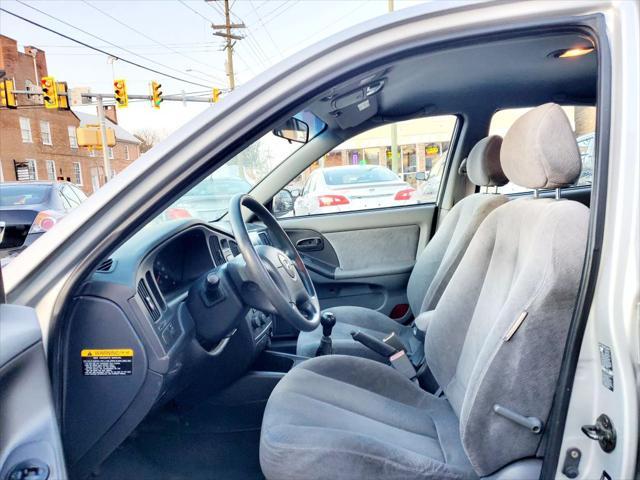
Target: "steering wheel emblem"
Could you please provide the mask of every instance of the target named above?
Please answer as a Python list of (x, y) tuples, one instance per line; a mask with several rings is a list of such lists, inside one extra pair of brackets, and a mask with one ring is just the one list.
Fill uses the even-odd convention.
[(282, 266), (286, 272), (287, 272), (290, 277), (295, 279), (296, 274), (296, 270), (294, 265), (291, 261), (286, 255), (282, 254), (278, 254), (278, 257)]

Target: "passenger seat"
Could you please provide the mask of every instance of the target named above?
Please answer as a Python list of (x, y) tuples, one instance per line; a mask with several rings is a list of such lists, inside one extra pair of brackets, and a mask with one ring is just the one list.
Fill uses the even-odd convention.
[[(418, 257), (407, 286), (407, 296), (411, 310), (415, 316), (434, 309), (464, 254), (474, 234), (484, 219), (495, 209), (508, 201), (507, 197), (494, 193), (475, 193), (458, 202), (444, 218), (436, 233)], [(355, 306), (339, 306), (330, 309), (337, 319), (332, 333), (333, 353), (370, 358), (381, 362), (386, 359), (352, 339), (350, 333), (354, 330), (362, 331), (381, 340), (393, 331), (398, 335), (411, 352), (422, 353), (422, 341), (415, 336), (412, 327), (403, 325), (376, 310)], [(467, 174), (470, 181), (479, 186), (491, 187), (505, 185), (508, 181), (500, 164), (501, 136), (493, 135), (480, 140), (471, 151), (466, 162)], [(300, 333), (297, 345), (297, 354), (301, 356), (314, 357), (322, 336), (322, 327), (313, 331)], [(419, 328), (424, 326), (417, 322)]]

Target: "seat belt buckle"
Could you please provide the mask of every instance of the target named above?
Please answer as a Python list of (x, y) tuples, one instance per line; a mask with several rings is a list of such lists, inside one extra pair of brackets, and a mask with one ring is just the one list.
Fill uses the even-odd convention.
[(402, 374), (411, 380), (415, 379), (417, 375), (416, 369), (415, 368), (404, 350), (400, 350), (389, 357), (389, 361), (394, 368)]
[(383, 339), (383, 342), (391, 346), (398, 351), (401, 350), (407, 351), (407, 347), (405, 345), (395, 332), (393, 332)]

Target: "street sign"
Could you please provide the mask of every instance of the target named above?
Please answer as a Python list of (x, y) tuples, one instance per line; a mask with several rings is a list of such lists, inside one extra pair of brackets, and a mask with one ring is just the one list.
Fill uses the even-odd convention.
[[(76, 136), (78, 145), (82, 147), (90, 147), (96, 149), (102, 149), (102, 142), (100, 129), (100, 125), (88, 125), (84, 127), (80, 127), (76, 129)], [(115, 131), (111, 128), (106, 128), (107, 146), (112, 147), (116, 144)]]
[(91, 98), (83, 98), (82, 94), (90, 94), (90, 87), (75, 87), (77, 88), (72, 88), (68, 90), (69, 100), (69, 104), (72, 106), (79, 106), (85, 104), (91, 104)]

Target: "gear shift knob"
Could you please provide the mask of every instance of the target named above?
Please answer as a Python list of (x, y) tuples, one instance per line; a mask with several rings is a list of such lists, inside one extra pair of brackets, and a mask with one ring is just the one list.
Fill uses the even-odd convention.
[(335, 315), (331, 312), (326, 311), (322, 313), (320, 321), (323, 329), (323, 336), (327, 337), (331, 337), (332, 330), (336, 323), (336, 319)]
[(331, 312), (323, 312), (321, 315), (320, 322), (322, 326), (323, 331), (323, 335), (321, 339), (320, 344), (316, 352), (316, 356), (329, 355), (333, 353), (331, 336), (332, 330), (336, 323), (336, 319), (335, 315)]

